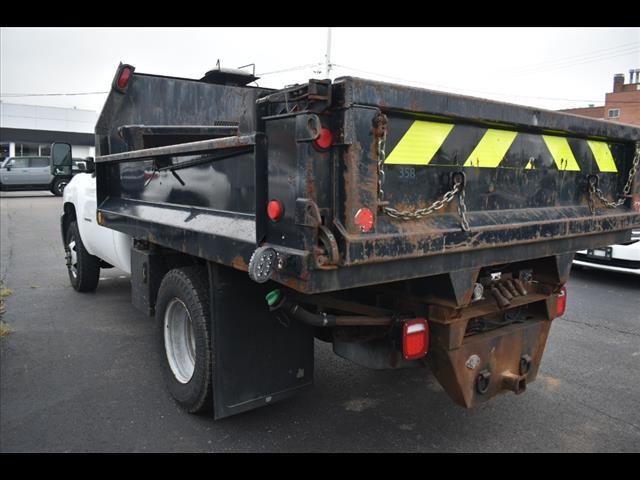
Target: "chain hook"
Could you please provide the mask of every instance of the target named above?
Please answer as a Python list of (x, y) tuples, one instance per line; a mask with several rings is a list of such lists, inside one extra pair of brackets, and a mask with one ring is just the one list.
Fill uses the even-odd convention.
[(616, 208), (623, 205), (628, 197), (630, 196), (631, 188), (640, 163), (640, 142), (637, 142), (634, 157), (625, 186), (623, 188), (622, 195), (619, 195), (617, 201), (609, 201), (599, 187), (598, 188), (599, 178), (595, 175), (589, 175), (589, 204), (592, 214), (595, 214), (595, 206), (593, 200), (594, 195), (599, 200), (601, 204), (607, 208)]
[(388, 206), (384, 199), (384, 192), (383, 187), (385, 175), (384, 168), (386, 140), (386, 116), (380, 113), (374, 120), (374, 133), (377, 140), (377, 150), (378, 160), (377, 164), (378, 176), (378, 207), (386, 214), (393, 218), (406, 221), (420, 219), (434, 212), (443, 208), (446, 204), (451, 202), (456, 195), (458, 196), (458, 213), (461, 219), (461, 228), (465, 231), (469, 231), (470, 227), (466, 214), (465, 194), (464, 189), (466, 181), (464, 172), (460, 171), (452, 173), (451, 179), (453, 184), (453, 188), (444, 194), (442, 198), (432, 203), (429, 207), (412, 210), (406, 210), (400, 211)]

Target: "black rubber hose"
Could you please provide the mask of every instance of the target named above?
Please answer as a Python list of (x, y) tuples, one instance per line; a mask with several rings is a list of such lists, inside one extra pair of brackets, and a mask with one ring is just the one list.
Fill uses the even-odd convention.
[(281, 300), (270, 309), (273, 311), (281, 309), (298, 321), (316, 327), (353, 326), (386, 326), (392, 323), (392, 317), (373, 317), (363, 316), (335, 315), (323, 313), (317, 314), (310, 312), (288, 298), (284, 295)]
[(308, 311), (303, 308), (298, 304), (283, 296), (280, 302), (273, 307), (272, 310), (280, 309), (293, 317), (300, 322), (313, 326), (320, 327), (331, 327), (336, 326), (336, 316), (324, 313), (320, 314), (315, 314)]

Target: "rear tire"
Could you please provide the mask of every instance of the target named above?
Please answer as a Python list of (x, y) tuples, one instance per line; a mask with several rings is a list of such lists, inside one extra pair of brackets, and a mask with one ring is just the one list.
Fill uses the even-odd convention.
[(173, 269), (165, 275), (159, 288), (156, 306), (157, 342), (163, 362), (163, 374), (167, 388), (177, 403), (190, 413), (205, 413), (213, 408), (213, 360), (210, 331), (209, 288), (206, 268), (199, 266), (192, 266)]
[(81, 239), (76, 221), (72, 221), (67, 229), (65, 241), (65, 248), (68, 272), (71, 284), (76, 291), (81, 292), (90, 292), (95, 290), (98, 284), (100, 272), (100, 259), (92, 255), (87, 252)]
[(62, 196), (63, 194), (64, 189), (69, 182), (69, 180), (67, 179), (59, 178), (55, 180), (54, 179), (51, 190), (54, 195), (58, 196)]

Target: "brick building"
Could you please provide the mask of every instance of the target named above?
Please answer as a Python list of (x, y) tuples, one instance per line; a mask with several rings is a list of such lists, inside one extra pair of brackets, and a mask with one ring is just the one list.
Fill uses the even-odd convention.
[(624, 74), (617, 74), (614, 76), (613, 91), (605, 94), (605, 106), (594, 106), (583, 108), (564, 109), (560, 111), (579, 115), (630, 124), (640, 125), (640, 69), (629, 70), (629, 83), (624, 84), (625, 78)]

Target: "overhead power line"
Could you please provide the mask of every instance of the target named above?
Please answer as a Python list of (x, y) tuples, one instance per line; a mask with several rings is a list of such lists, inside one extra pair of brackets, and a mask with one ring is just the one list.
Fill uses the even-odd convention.
[(598, 57), (602, 55), (609, 55), (631, 49), (631, 50), (640, 48), (640, 43), (636, 42), (626, 44), (592, 51), (581, 54), (540, 62), (511, 69), (508, 69), (509, 72), (516, 73), (521, 73), (525, 71), (541, 69), (567, 63), (584, 60), (594, 57)]
[[(436, 89), (442, 89), (445, 91), (453, 91), (466, 92), (504, 97), (517, 98), (527, 98), (543, 100), (564, 101), (583, 103), (599, 103), (603, 100), (583, 99), (571, 99), (567, 98), (538, 96), (487, 91), (455, 87), (447, 85), (441, 85), (415, 80), (392, 76), (370, 71), (355, 68), (339, 64), (332, 63), (331, 68), (335, 67), (354, 72), (383, 78), (400, 82), (410, 83)], [(97, 95), (108, 94), (109, 90), (99, 92), (76, 92), (54, 93), (6, 93), (0, 94), (0, 97), (7, 98), (32, 97), (59, 96), (70, 96)], [(323, 66), (323, 62), (316, 63), (296, 66), (288, 68), (257, 74), (260, 76), (282, 73)], [(618, 101), (614, 103), (627, 103), (636, 104), (640, 102), (636, 101)], [(633, 50), (640, 50), (640, 46), (636, 46)], [(564, 66), (555, 66), (551, 68), (564, 68)]]
[[(337, 64), (332, 65), (336, 67), (368, 75), (372, 75), (397, 81), (422, 85), (431, 88), (442, 89), (446, 91), (456, 90), (462, 92), (468, 92), (515, 98), (527, 98), (560, 101), (566, 101), (584, 103), (598, 103), (603, 100), (583, 99), (573, 99), (553, 97), (534, 96), (530, 95), (514, 94), (499, 92), (494, 92), (461, 88), (434, 84), (424, 82), (386, 75), (375, 72), (367, 71)], [(619, 102), (622, 103), (639, 103), (637, 102)]]
[(302, 65), (285, 69), (278, 70), (267, 72), (262, 73), (258, 73), (257, 76), (263, 77), (264, 76), (273, 74), (282, 73), (299, 70), (307, 69), (319, 66), (323, 64), (318, 62), (318, 63)]
[(514, 77), (534, 74), (545, 73), (550, 71), (572, 67), (589, 63), (592, 63), (622, 56), (631, 55), (640, 52), (640, 46), (616, 53), (610, 54), (612, 53), (603, 54), (589, 58), (584, 59), (577, 61), (554, 65), (544, 68), (536, 68), (514, 73)]
[(19, 97), (28, 97), (51, 96), (73, 96), (88, 95), (107, 94), (110, 92), (107, 91), (103, 92), (82, 92), (60, 93), (8, 93), (0, 94), (0, 97), (10, 98)]

